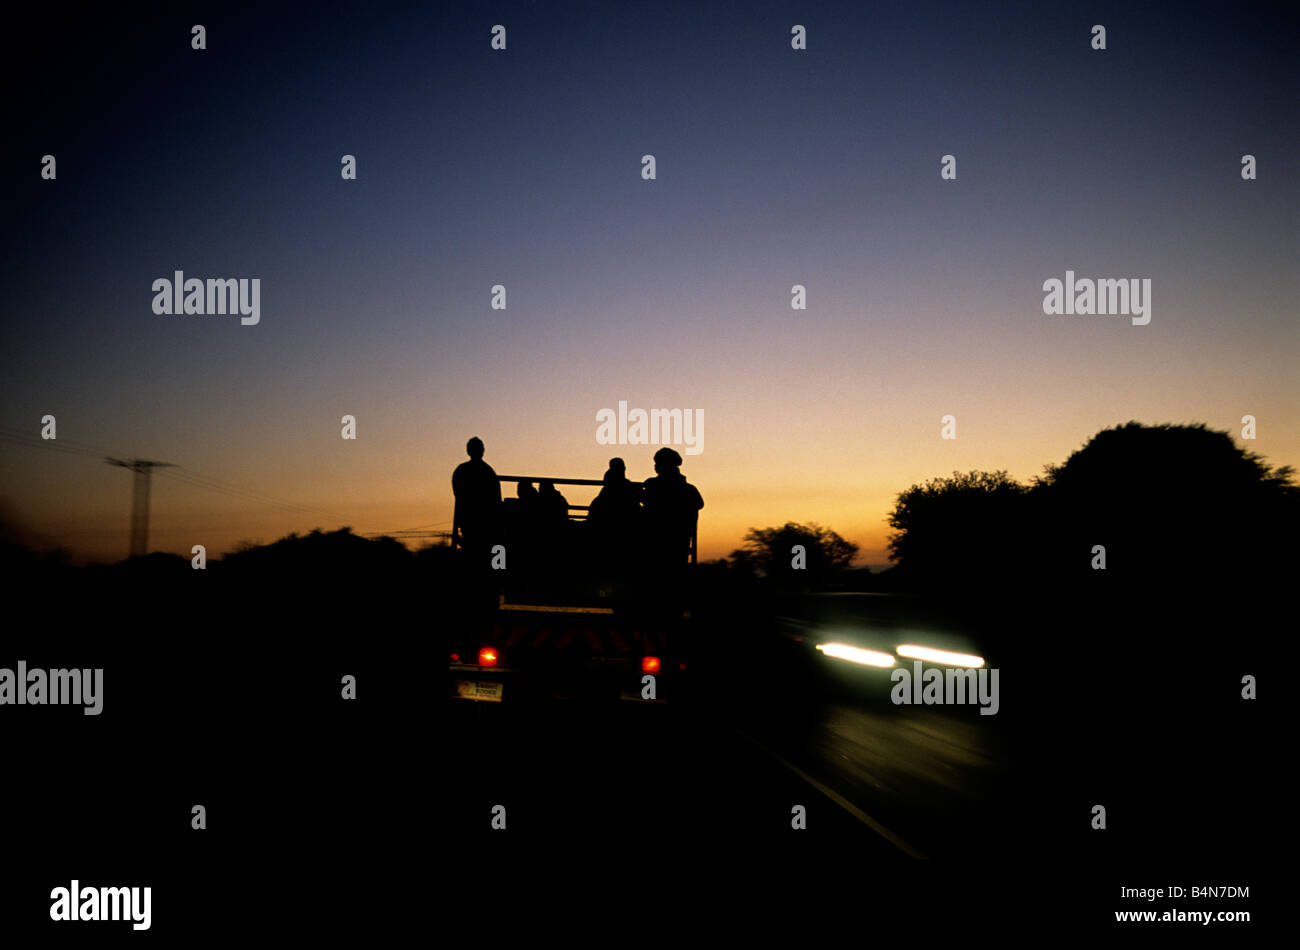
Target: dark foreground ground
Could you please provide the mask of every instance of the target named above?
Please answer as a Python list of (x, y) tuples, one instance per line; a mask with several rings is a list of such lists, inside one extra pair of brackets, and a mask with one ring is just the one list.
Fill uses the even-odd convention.
[[(785, 924), (808, 936), (827, 926), (1006, 935), (1032, 927), (1103, 933), (1158, 924), (1116, 924), (1115, 910), (1262, 910), (1280, 843), (1274, 806), (1290, 747), (1271, 738), (1271, 708), (1239, 700), (1241, 669), (1268, 668), (1256, 642), (1211, 652), (1203, 641), (1183, 642), (1193, 657), (1131, 646), (1118, 631), (1150, 619), (1042, 617), (1067, 634), (1052, 648), (987, 622), (965, 624), (915, 603), (889, 598), (806, 598), (771, 608), (707, 609), (698, 615), (691, 703), (513, 706), (450, 701), (434, 601), (406, 590), (310, 582), (209, 585), (197, 571), (160, 585), (148, 580), (23, 587), (36, 610), (6, 632), (0, 666), (104, 667), (104, 714), (59, 707), (3, 708), (4, 867), (0, 917), (12, 932), (177, 941), (269, 931), (304, 939), (354, 934), (382, 946), (414, 927), (433, 938), (499, 943), (507, 932), (599, 943), (633, 934), (684, 940), (706, 920), (723, 940)], [(1000, 708), (894, 706), (887, 674), (826, 659), (813, 646), (829, 639), (877, 647), (930, 637), (978, 651), (1001, 670)], [(70, 882), (154, 887), (151, 934), (134, 933), (124, 924), (49, 924), (50, 889)], [(1120, 887), (1250, 886), (1250, 899), (1121, 900)], [(341, 676), (357, 676), (357, 700), (340, 699)], [(206, 806), (208, 828), (191, 829), (192, 805)], [(1108, 808), (1107, 830), (1089, 826), (1097, 803)], [(806, 828), (791, 827), (795, 808), (804, 809)]]

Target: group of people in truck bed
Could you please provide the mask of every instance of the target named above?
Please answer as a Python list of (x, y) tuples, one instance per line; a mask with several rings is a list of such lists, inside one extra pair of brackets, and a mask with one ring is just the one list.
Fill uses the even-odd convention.
[(486, 569), (492, 560), (495, 545), (504, 545), (506, 567), (529, 571), (561, 570), (570, 565), (616, 574), (663, 571), (687, 563), (703, 498), (681, 473), (682, 457), (670, 447), (660, 448), (653, 457), (656, 475), (640, 483), (628, 479), (623, 458), (612, 458), (602, 480), (602, 488), (589, 507), (586, 521), (571, 521), (568, 502), (550, 480), (541, 480), (538, 487), (527, 481), (518, 482), (516, 498), (502, 499), (499, 478), (484, 459), (484, 443), (475, 436), (466, 445), (469, 460), (458, 466), (451, 477), (455, 502), (453, 541), (466, 552), (471, 564)]

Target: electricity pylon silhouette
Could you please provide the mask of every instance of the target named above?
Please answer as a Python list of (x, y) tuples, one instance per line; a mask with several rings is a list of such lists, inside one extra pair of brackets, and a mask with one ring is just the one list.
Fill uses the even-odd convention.
[(147, 554), (151, 474), (153, 468), (162, 467), (177, 467), (172, 463), (168, 463), (144, 459), (126, 459), (105, 458), (106, 463), (130, 469), (134, 472), (133, 499), (131, 520), (130, 557), (141, 556)]

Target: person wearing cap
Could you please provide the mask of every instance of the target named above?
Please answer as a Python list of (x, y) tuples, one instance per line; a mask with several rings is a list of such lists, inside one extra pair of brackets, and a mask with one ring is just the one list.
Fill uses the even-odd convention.
[(665, 446), (653, 455), (656, 475), (644, 481), (642, 498), (646, 519), (651, 533), (650, 544), (652, 556), (656, 563), (666, 568), (684, 565), (690, 553), (690, 539), (694, 536), (699, 512), (704, 504), (701, 494), (681, 473), (682, 457), (674, 450)]

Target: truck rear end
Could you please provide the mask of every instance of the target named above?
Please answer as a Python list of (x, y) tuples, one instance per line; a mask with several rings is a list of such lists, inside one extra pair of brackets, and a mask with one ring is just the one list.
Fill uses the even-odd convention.
[[(505, 505), (496, 562), (502, 570), (465, 569), (464, 595), (478, 606), (462, 611), (448, 638), (450, 693), (454, 700), (494, 703), (564, 700), (625, 701), (659, 703), (682, 700), (687, 673), (690, 616), (685, 597), (687, 575), (696, 558), (694, 532), (677, 565), (652, 565), (637, 557), (641, 537), (614, 538), (594, 532), (587, 520), (590, 506), (570, 503), (562, 522), (541, 530), (521, 516), (522, 508)], [(554, 485), (600, 487), (600, 480), (547, 478)], [(499, 476), (501, 483), (543, 481), (541, 476)], [(489, 592), (492, 608), (485, 610), (484, 592)]]
[(639, 621), (605, 612), (577, 609), (505, 608), (478, 629), (454, 636), (448, 658), (452, 698), (480, 702), (527, 702), (561, 700), (622, 701), (662, 703), (683, 698), (687, 671), (685, 619), (679, 625), (660, 621)]

